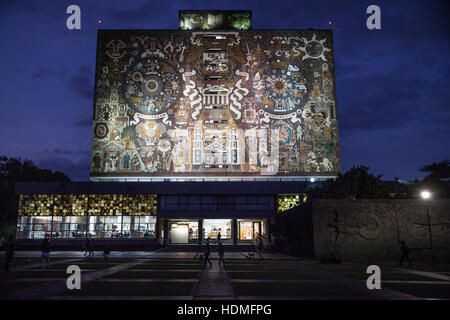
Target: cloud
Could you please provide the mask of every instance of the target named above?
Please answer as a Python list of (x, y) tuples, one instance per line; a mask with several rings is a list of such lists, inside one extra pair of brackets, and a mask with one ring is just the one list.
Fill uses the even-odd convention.
[(90, 66), (86, 65), (81, 65), (76, 72), (68, 77), (67, 84), (68, 88), (74, 92), (77, 96), (83, 99), (93, 100), (94, 95), (93, 74)]
[(73, 181), (88, 181), (89, 177), (90, 159), (90, 150), (81, 149), (55, 148), (54, 149), (46, 150), (34, 155), (32, 158), (35, 164), (40, 168), (46, 169), (47, 168), (54, 170), (60, 171), (68, 175)]
[(87, 127), (91, 127), (93, 122), (92, 117), (87, 117), (80, 119), (75, 122), (75, 127), (80, 127), (82, 128)]

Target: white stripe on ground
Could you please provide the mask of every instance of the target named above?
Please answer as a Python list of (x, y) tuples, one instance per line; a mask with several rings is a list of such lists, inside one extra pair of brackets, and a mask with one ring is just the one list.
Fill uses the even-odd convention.
[[(21, 271), (28, 271), (28, 269), (37, 268), (41, 268), (41, 262), (37, 263), (14, 267), (10, 267), (11, 270), (8, 272)], [(52, 261), (50, 256), (50, 265), (52, 266), (60, 264), (69, 263), (79, 261), (82, 259), (73, 259), (61, 260)]]
[(367, 288), (366, 281), (363, 281), (347, 277), (334, 272), (326, 271), (303, 264), (299, 265), (299, 271), (309, 274), (315, 278), (320, 279), (324, 281), (329, 283), (333, 283), (342, 287), (345, 287), (352, 291), (356, 294), (360, 294), (366, 299), (394, 300), (416, 300), (420, 298), (411, 295), (396, 291), (391, 289), (383, 288), (380, 290), (370, 290)]
[(395, 283), (414, 284), (439, 284), (450, 285), (450, 282), (444, 281), (420, 281), (402, 280), (381, 280), (381, 283)]
[[(20, 299), (33, 300), (48, 299), (53, 296), (59, 296), (63, 294), (66, 289), (66, 282), (52, 281), (28, 288), (23, 289), (15, 291), (7, 297), (10, 299)], [(82, 276), (82, 288), (88, 282), (93, 281), (112, 274), (119, 272), (146, 262), (147, 260), (142, 257), (134, 261), (118, 265), (102, 270), (95, 271)], [(147, 257), (151, 255), (155, 252), (147, 253)]]
[(450, 276), (447, 276), (445, 275), (432, 272), (422, 271), (409, 269), (395, 268), (393, 269), (396, 270), (406, 273), (424, 276), (425, 277), (434, 278), (446, 281), (450, 281)]

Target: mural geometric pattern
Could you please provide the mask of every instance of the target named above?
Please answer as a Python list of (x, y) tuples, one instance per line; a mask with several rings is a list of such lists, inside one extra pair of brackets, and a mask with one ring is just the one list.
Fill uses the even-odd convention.
[(95, 102), (91, 167), (91, 177), (238, 176), (274, 176), (335, 175), (340, 172), (338, 130), (337, 126), (333, 52), (331, 31), (321, 30), (293, 31), (217, 31), (173, 30), (141, 31), (99, 30), (95, 90)]

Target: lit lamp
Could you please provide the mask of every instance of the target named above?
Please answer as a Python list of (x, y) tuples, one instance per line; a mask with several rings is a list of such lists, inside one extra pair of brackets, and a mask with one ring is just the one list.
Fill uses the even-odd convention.
[[(429, 235), (430, 247), (432, 258), (432, 262), (434, 265), (436, 261), (435, 258), (434, 253), (432, 240), (432, 236), (430, 220), (428, 205), (428, 203), (427, 202), (426, 208), (427, 220)], [(422, 199), (427, 200), (431, 198), (431, 194), (429, 191), (425, 190), (420, 193)]]
[(422, 191), (421, 193), (421, 197), (424, 199), (429, 199), (431, 197), (431, 193), (430, 192), (425, 190), (426, 191)]

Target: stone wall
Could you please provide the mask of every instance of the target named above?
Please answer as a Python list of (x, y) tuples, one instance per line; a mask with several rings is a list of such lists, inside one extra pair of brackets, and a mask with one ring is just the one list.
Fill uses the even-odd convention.
[(412, 249), (410, 256), (413, 261), (431, 262), (430, 241), (427, 218), (427, 205), (429, 212), (431, 229), (434, 252), (439, 262), (450, 262), (450, 199), (424, 201), (420, 200), (313, 200), (313, 222), (314, 248), (316, 259), (332, 255), (339, 257), (345, 261), (360, 261), (365, 262), (394, 261), (399, 260), (401, 253), (399, 246), (399, 240), (405, 241), (407, 246)]

